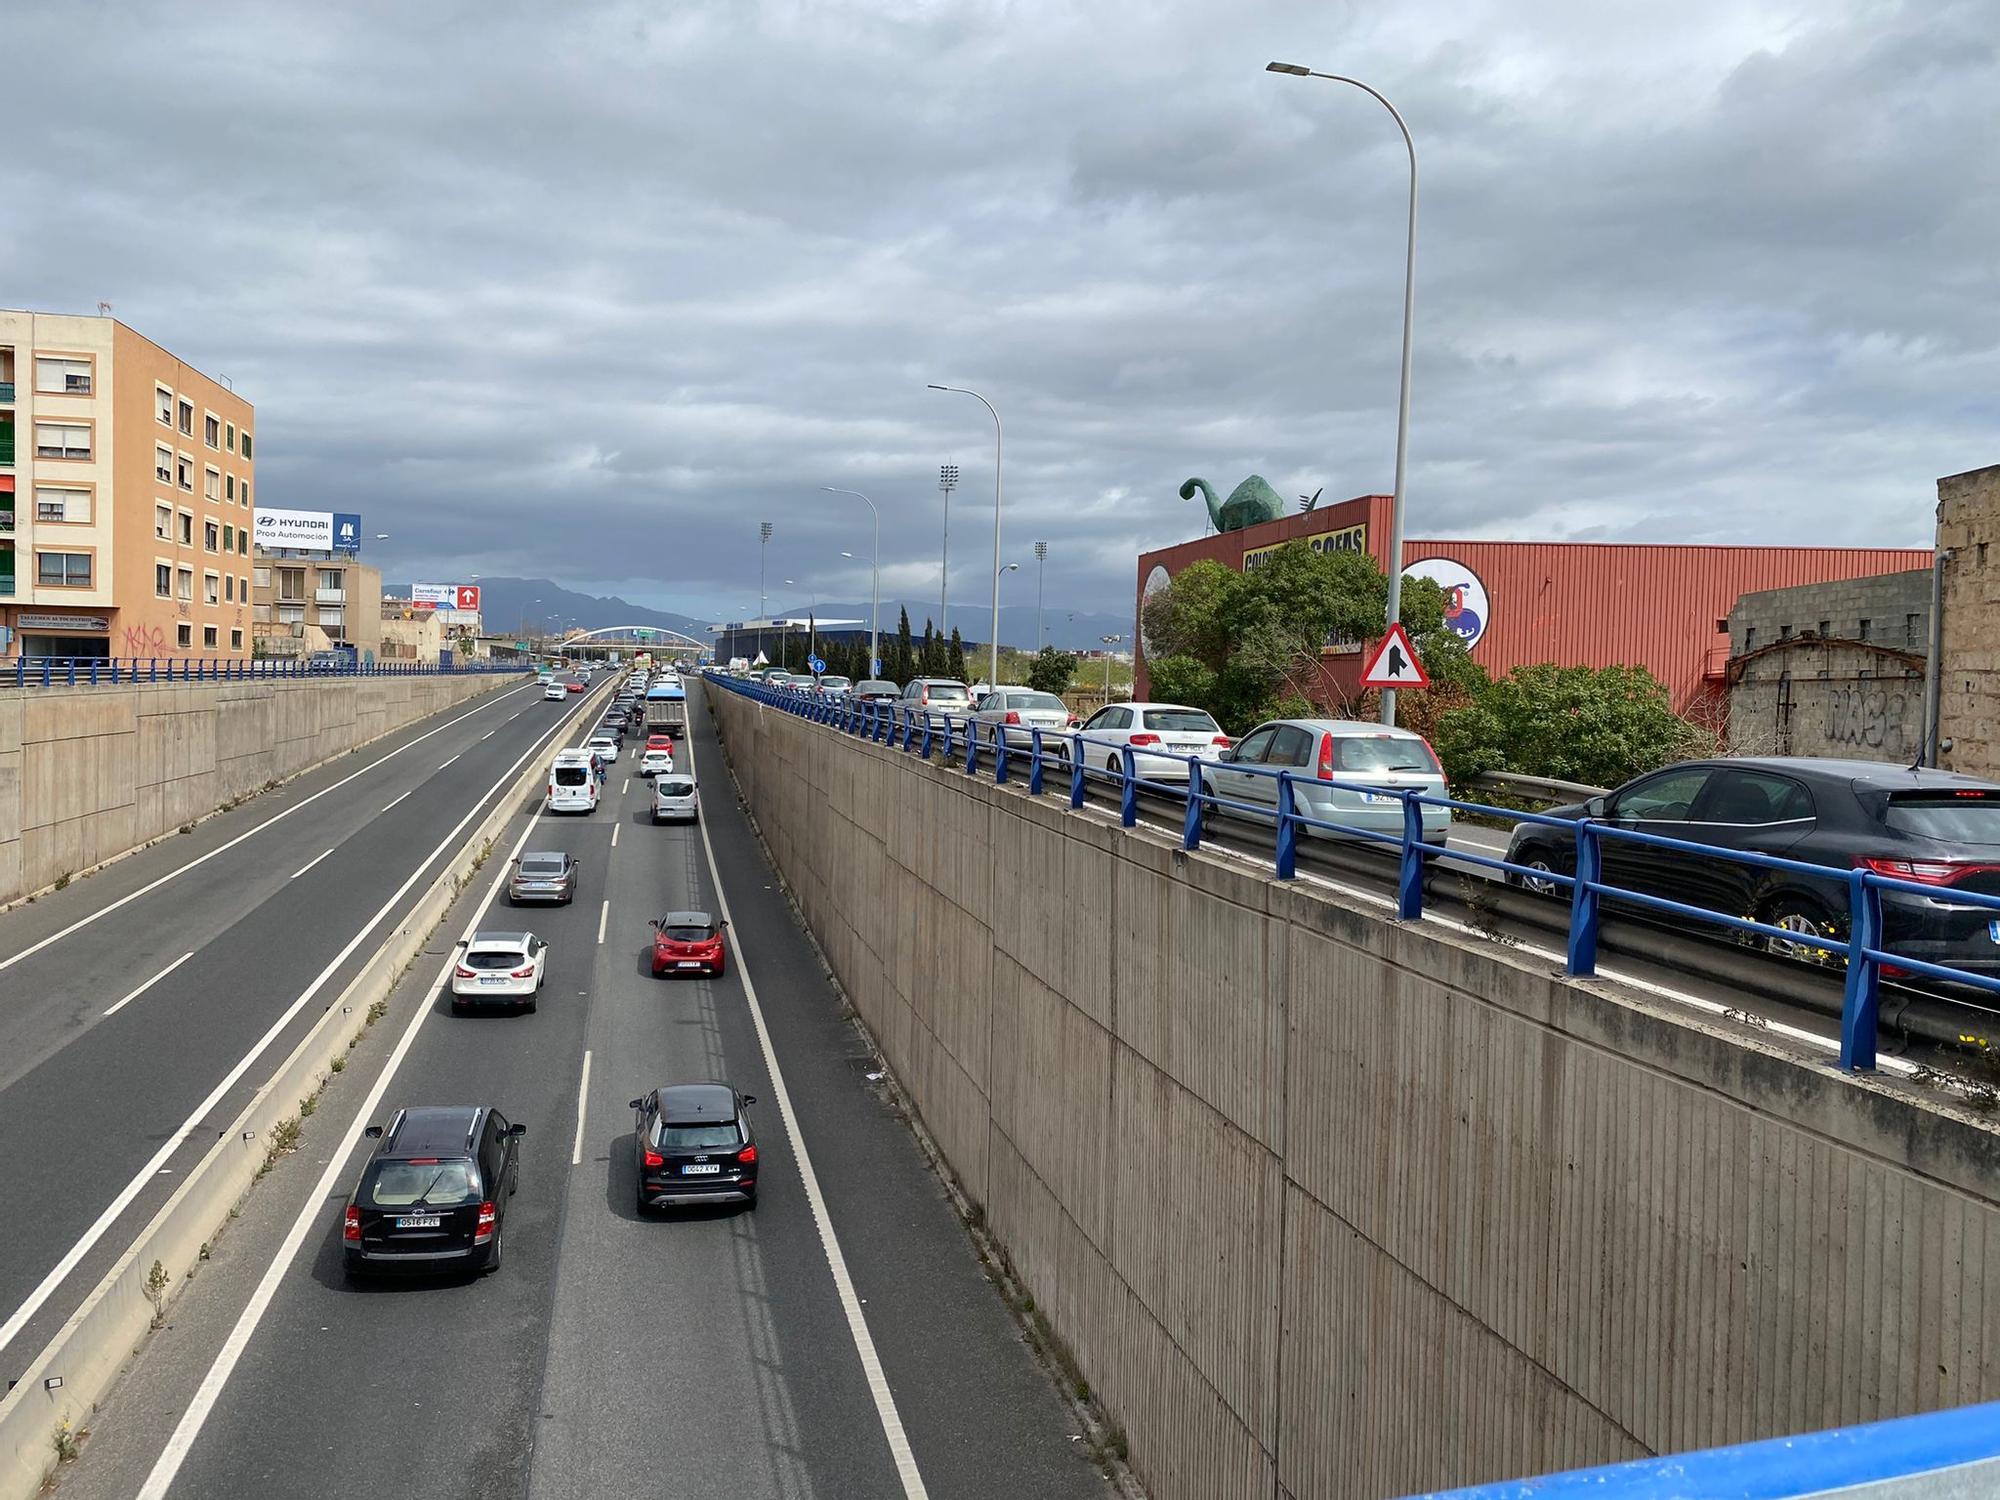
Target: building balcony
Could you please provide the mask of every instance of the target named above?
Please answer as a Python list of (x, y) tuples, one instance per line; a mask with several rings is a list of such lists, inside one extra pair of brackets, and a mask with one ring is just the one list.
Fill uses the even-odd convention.
[(0, 533), (11, 534), (16, 530), (16, 515), (12, 508), (0, 509)]
[(15, 386), (12, 380), (0, 381), (0, 403), (13, 403), (15, 399)]
[(344, 604), (346, 600), (344, 588), (334, 587), (322, 587), (315, 589), (314, 602), (320, 604)]

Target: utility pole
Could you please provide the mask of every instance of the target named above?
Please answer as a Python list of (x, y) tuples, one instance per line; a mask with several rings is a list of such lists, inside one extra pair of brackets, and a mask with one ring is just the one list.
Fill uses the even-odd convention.
[(1034, 544), (1034, 552), (1038, 567), (1037, 623), (1036, 652), (1038, 656), (1043, 647), (1044, 640), (1043, 623), (1043, 600), (1044, 596), (1043, 583), (1044, 567), (1048, 551), (1048, 542), (1037, 540)]
[(952, 492), (959, 483), (960, 470), (957, 464), (940, 465), (939, 476), (939, 487), (944, 496), (943, 548), (941, 562), (940, 605), (939, 632), (941, 636), (949, 637), (948, 605), (949, 512)]
[(772, 536), (773, 524), (767, 520), (760, 523), (760, 597), (758, 643), (758, 653), (760, 657), (765, 656), (764, 621), (768, 616), (768, 598), (766, 588), (766, 561), (767, 545)]
[(1110, 703), (1111, 673), (1113, 650), (1118, 643), (1122, 642), (1125, 638), (1122, 634), (1101, 635), (1100, 639), (1107, 647), (1105, 656), (1104, 700), (1107, 705)]

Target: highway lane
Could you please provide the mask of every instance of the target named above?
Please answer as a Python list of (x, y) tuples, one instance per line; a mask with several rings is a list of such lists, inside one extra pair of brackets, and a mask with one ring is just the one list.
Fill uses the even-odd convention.
[[(734, 920), (731, 974), (718, 981), (654, 981), (646, 971), (647, 919), (670, 907), (716, 900), (701, 831), (650, 825), (645, 781), (614, 770), (606, 805), (591, 819), (540, 820), (527, 847), (569, 847), (584, 863), (576, 905), (527, 915), (489, 911), (481, 927), (527, 926), (550, 937), (550, 983), (535, 1015), (455, 1019), (434, 996), (374, 1119), (407, 1102), (489, 1100), (530, 1126), (502, 1269), (490, 1277), (350, 1288), (340, 1274), (338, 1207), (363, 1158), (358, 1144), (339, 1161), (335, 1193), (307, 1205), (301, 1254), (279, 1271), (262, 1321), (238, 1334), (242, 1355), (197, 1431), (183, 1420), (184, 1461), (173, 1481), (140, 1492), (208, 1497), (372, 1493), (554, 1497), (617, 1494), (882, 1497), (905, 1493), (801, 1180), (796, 1142), (783, 1123), (741, 978), (745, 956), (893, 1406), (932, 1495), (1100, 1497), (1106, 1488), (1080, 1454), (1067, 1413), (1021, 1341), (914, 1140), (850, 1062), (863, 1051), (753, 841), (701, 716), (693, 754)], [(763, 1178), (756, 1212), (698, 1210), (642, 1221), (633, 1207), (629, 1099), (662, 1081), (720, 1075), (755, 1094)], [(585, 1051), (593, 1058), (578, 1135), (579, 1092)]]
[[(518, 690), (287, 821), (32, 956), (5, 974), (11, 1010), (18, 977), (61, 968), (74, 953), (96, 978), (66, 983), (57, 972), (47, 992), (24, 1006), (60, 1023), (59, 1034), (0, 1090), (0, 1136), (19, 1147), (0, 1157), (0, 1184), (12, 1223), (28, 1230), (0, 1238), (0, 1367), (17, 1367), (59, 1325), (122, 1247), (111, 1221), (140, 1223), (214, 1138), (202, 1129), (180, 1136), (190, 1119), (221, 1127), (365, 961), (393, 921), (419, 896), (436, 861), (458, 845), (504, 775), (556, 721), (579, 713), (576, 703), (542, 704)], [(183, 954), (189, 954), (110, 1017), (102, 1014)], [(199, 908), (196, 918), (182, 922), (182, 899)], [(260, 1043), (262, 1058), (242, 1066)]]

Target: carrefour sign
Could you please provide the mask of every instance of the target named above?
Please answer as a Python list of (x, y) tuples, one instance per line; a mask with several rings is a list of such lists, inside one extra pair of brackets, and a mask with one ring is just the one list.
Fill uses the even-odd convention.
[(418, 608), (439, 608), (478, 611), (480, 607), (480, 586), (455, 584), (437, 585), (419, 583), (412, 586), (412, 604)]

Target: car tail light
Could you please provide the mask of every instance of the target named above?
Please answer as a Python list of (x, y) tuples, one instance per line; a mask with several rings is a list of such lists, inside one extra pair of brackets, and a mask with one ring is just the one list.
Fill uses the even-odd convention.
[(643, 1153), (643, 1165), (649, 1169), (656, 1169), (664, 1166), (665, 1159), (663, 1154), (648, 1147)]
[(1857, 866), (1887, 877), (1928, 885), (1943, 886), (1952, 885), (1972, 874), (1997, 871), (2000, 867), (1993, 864), (1946, 860), (1911, 860), (1882, 857), (1857, 856), (1855, 862)]
[(357, 1244), (362, 1238), (361, 1216), (358, 1207), (350, 1206), (345, 1209), (343, 1225), (343, 1241)]
[(1018, 726), (1021, 722), (1020, 716), (1018, 711), (1008, 710), (1005, 715), (1004, 723), (1009, 726)]
[(476, 977), (476, 971), (463, 964), (456, 964), (454, 970), (456, 977), (463, 978), (471, 978)]
[(495, 1231), (497, 1217), (496, 1206), (492, 1200), (482, 1202), (479, 1206), (474, 1239), (475, 1244), (483, 1243), (491, 1239)]
[(1317, 765), (1317, 774), (1319, 779), (1329, 781), (1333, 779), (1334, 761), (1334, 737), (1330, 734), (1322, 734), (1320, 742)]
[(518, 979), (523, 979), (532, 977), (533, 973), (533, 965), (528, 966), (510, 971), (510, 977)]
[(757, 1158), (757, 1149), (753, 1144), (745, 1147), (738, 1153), (736, 1159), (738, 1163), (747, 1166), (755, 1165)]
[(1136, 733), (1128, 736), (1128, 743), (1135, 748), (1161, 744), (1160, 738), (1157, 734), (1145, 733)]
[(1221, 748), (1229, 748), (1233, 746), (1233, 740), (1225, 734), (1216, 734), (1212, 740), (1212, 745)]
[(1081, 722), (1078, 716), (1074, 714), (1068, 714), (1065, 727), (1073, 729), (1078, 728)]

